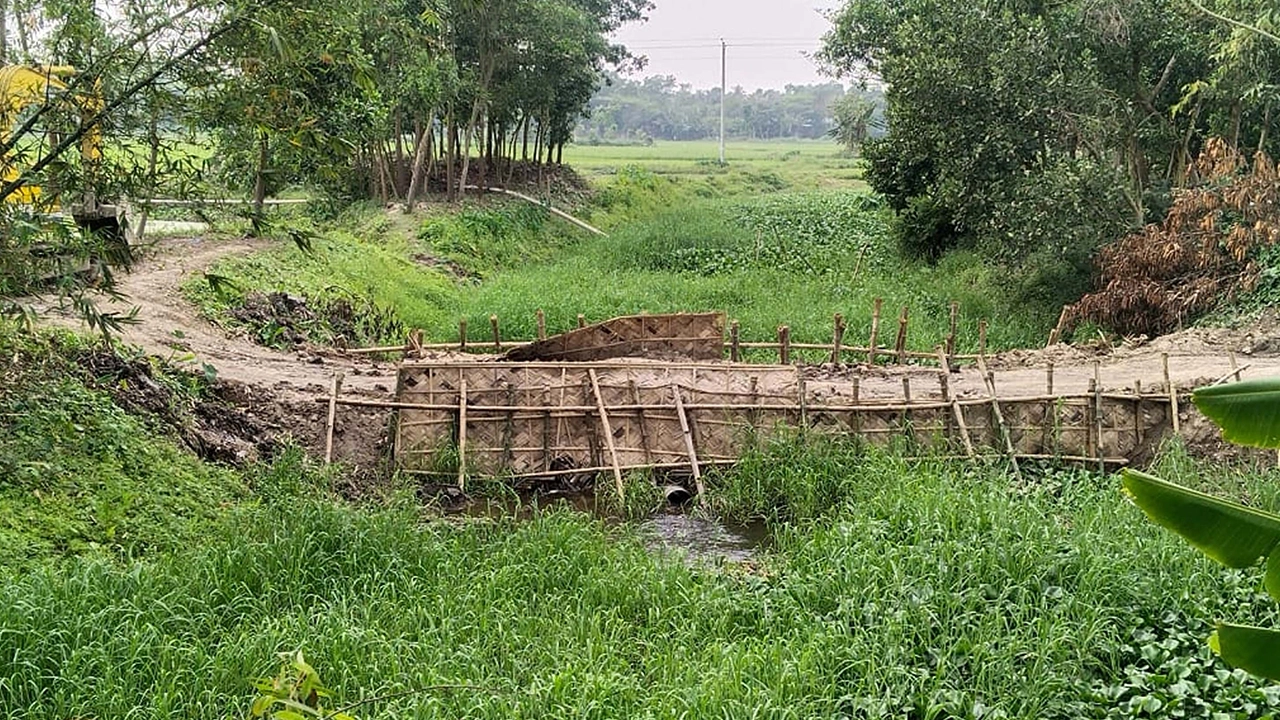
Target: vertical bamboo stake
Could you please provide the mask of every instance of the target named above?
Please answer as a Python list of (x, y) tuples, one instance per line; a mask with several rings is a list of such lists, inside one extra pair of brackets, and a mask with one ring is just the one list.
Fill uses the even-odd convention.
[(730, 338), (731, 342), (730, 353), (730, 360), (735, 363), (740, 361), (740, 326), (738, 320), (733, 320), (730, 326)]
[[(954, 422), (954, 427), (958, 430), (966, 452), (966, 456), (970, 459), (974, 459), (975, 453), (963, 415), (963, 410), (958, 403), (952, 396), (949, 384), (949, 372), (945, 369), (939, 373), (939, 381), (940, 389), (944, 402), (950, 403), (950, 408)], [(953, 426), (951, 419), (944, 422), (944, 433), (949, 445), (951, 441), (951, 430)], [(940, 362), (945, 364), (946, 358), (942, 347), (936, 348)]]
[(1098, 462), (1099, 473), (1105, 472), (1106, 447), (1105, 443), (1102, 386), (1100, 378), (1100, 364), (1097, 360), (1093, 362), (1094, 377), (1094, 393), (1093, 398), (1095, 409), (1094, 413), (1095, 417), (1096, 427)]
[(536, 316), (537, 338), (540, 341), (545, 340), (547, 336), (546, 329), (545, 312), (540, 308), (536, 310)]
[(1134, 390), (1135, 398), (1133, 411), (1134, 413), (1134, 435), (1135, 439), (1134, 450), (1134, 455), (1136, 455), (1141, 447), (1143, 440), (1142, 403), (1142, 384), (1140, 379), (1134, 381)]
[(467, 344), (467, 322), (466, 318), (462, 318), (459, 322), (459, 350), (465, 352)]
[(1049, 361), (1046, 371), (1046, 387), (1048, 395), (1054, 395), (1054, 363)]
[(465, 491), (466, 463), (467, 417), (467, 386), (466, 379), (464, 378), (460, 381), (459, 396), (458, 447), (458, 489)]
[[(652, 464), (652, 458), (647, 430), (646, 411), (642, 408), (637, 408), (637, 418), (643, 455), (646, 464)], [(630, 380), (628, 384), (631, 399), (633, 404), (637, 406), (641, 406), (641, 399), (637, 385), (634, 380)]]
[(949, 331), (946, 340), (946, 356), (949, 361), (943, 365), (947, 368), (950, 368), (950, 359), (955, 353), (957, 337), (958, 311), (959, 305), (958, 301), (951, 301), (949, 308)]
[(700, 502), (704, 502), (705, 492), (693, 437), (683, 403), (679, 387), (673, 384), (672, 389), (678, 416), (680, 421), (688, 455)]
[(904, 376), (902, 379), (902, 386), (904, 399), (904, 403), (900, 418), (900, 422), (902, 426), (904, 435), (909, 437), (913, 434), (910, 429), (911, 416), (909, 407), (912, 401), (911, 394), (910, 382), (909, 378)]
[(325, 465), (330, 464), (332, 461), (337, 405), (337, 400), (344, 377), (343, 373), (339, 372), (334, 375), (329, 401), (326, 428), (326, 438)]
[(842, 314), (834, 314), (833, 341), (833, 345), (831, 357), (831, 363), (837, 366), (841, 364), (841, 349), (842, 341), (846, 327), (844, 318)]
[(860, 434), (861, 430), (861, 413), (857, 406), (860, 401), (860, 380), (857, 376), (852, 379), (852, 404), (854, 408), (852, 412), (852, 425), (855, 434)]
[(898, 332), (895, 344), (895, 350), (897, 358), (897, 365), (903, 365), (906, 361), (906, 345), (909, 316), (909, 311), (908, 306), (904, 305), (900, 311)]
[(790, 363), (790, 331), (789, 326), (783, 325), (778, 327), (778, 336), (780, 364), (786, 365)]
[(802, 377), (798, 381), (798, 395), (800, 418), (800, 423), (802, 428), (807, 429), (808, 425), (807, 396), (806, 380)]
[(601, 393), (595, 368), (588, 368), (588, 374), (605, 436), (606, 444), (609, 454), (619, 499), (625, 501), (625, 490), (611, 425), (607, 411)]
[(1235, 381), (1238, 382), (1241, 380), (1241, 371), (1238, 366), (1237, 359), (1235, 352), (1232, 349), (1229, 353), (1230, 366), (1234, 376)]
[(550, 470), (553, 456), (551, 438), (551, 427), (552, 423), (550, 407), (550, 394), (551, 390), (550, 385), (544, 384), (541, 396), (541, 405), (544, 407), (542, 419), (543, 467), (543, 471)]
[(873, 310), (869, 344), (868, 346), (867, 365), (874, 365), (876, 361), (878, 336), (882, 307), (882, 299), (877, 297), (873, 302)]
[(517, 387), (509, 382), (506, 387), (506, 403), (508, 407), (505, 418), (503, 434), (503, 461), (510, 469), (513, 459), (514, 451), (515, 417), (517, 394)]
[(577, 327), (580, 329), (586, 326), (585, 316), (581, 313), (577, 315)]
[(491, 315), (489, 319), (490, 321), (492, 336), (495, 352), (501, 352), (501, 346), (498, 317), (495, 315)]
[(1162, 353), (1162, 359), (1163, 375), (1166, 385), (1169, 398), (1169, 406), (1173, 432), (1175, 436), (1180, 435), (1180, 425), (1178, 395), (1176, 387), (1172, 381), (1169, 369), (1169, 357), (1168, 353)]
[(760, 420), (761, 412), (760, 399), (758, 395), (758, 390), (759, 380), (758, 376), (750, 376), (749, 389), (751, 396), (751, 423), (753, 428), (757, 427)]
[(988, 324), (986, 318), (979, 321), (979, 354), (985, 355), (987, 351)]
[(1098, 442), (1095, 436), (1096, 420), (1096, 405), (1092, 399), (1097, 393), (1097, 380), (1091, 377), (1088, 382), (1088, 391), (1089, 398), (1086, 403), (1085, 420), (1086, 446), (1085, 457), (1098, 457)]
[(423, 330), (419, 329), (414, 329), (408, 335), (406, 351), (406, 355), (415, 355), (419, 357), (423, 356)]

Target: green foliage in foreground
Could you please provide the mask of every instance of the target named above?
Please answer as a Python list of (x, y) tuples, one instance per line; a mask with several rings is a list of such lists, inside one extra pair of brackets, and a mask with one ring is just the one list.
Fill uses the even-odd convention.
[[(1131, 470), (1125, 472), (1124, 489), (1154, 521), (1176, 532), (1205, 554), (1228, 567), (1245, 568), (1266, 561), (1265, 589), (1273, 597), (1280, 600), (1280, 515), (1230, 501), (1164, 481), (1153, 476)], [(1202, 412), (1221, 427), (1225, 438), (1235, 443), (1264, 448), (1280, 448), (1280, 379), (1267, 379), (1201, 388), (1192, 397)], [(1267, 678), (1280, 679), (1280, 631), (1220, 622), (1209, 644), (1230, 663)]]
[[(650, 552), (628, 531), (567, 510), (537, 513), (528, 521), (423, 521), (416, 510), (366, 510), (311, 500), (236, 510), (199, 544), (151, 561), (128, 565), (90, 557), (23, 574), (0, 572), (0, 707), (22, 717), (219, 717), (246, 712), (254, 694), (249, 680), (274, 673), (276, 653), (302, 650), (334, 693), (328, 707), (428, 685), (465, 684), (486, 688), (408, 696), (359, 708), (360, 717), (637, 717), (1092, 718), (1164, 716), (1253, 718), (1280, 708), (1280, 693), (1222, 665), (1200, 641), (1213, 615), (1275, 615), (1252, 573), (1219, 570), (1115, 500), (1114, 481), (1082, 472), (1049, 472), (1033, 485), (1017, 486), (1002, 471), (958, 464), (911, 464), (881, 453), (798, 439), (765, 449), (739, 473), (714, 479), (716, 494), (749, 487), (779, 494), (795, 524), (777, 525), (771, 551), (754, 569), (695, 566)], [(1270, 505), (1276, 501), (1274, 477), (1248, 478), (1246, 490)], [(811, 483), (821, 489), (822, 508), (792, 495)]]
[(23, 566), (51, 556), (94, 551), (128, 559), (156, 550), (172, 550), (198, 537), (201, 529), (221, 514), (221, 506), (246, 497), (245, 481), (235, 473), (199, 462), (162, 429), (117, 407), (108, 393), (88, 386), (74, 360), (77, 354), (91, 351), (73, 336), (59, 334), (30, 337), (0, 326), (0, 355), (7, 364), (0, 372), (0, 566)]
[[(659, 178), (631, 172), (600, 192), (593, 221), (612, 229), (609, 238), (586, 237), (538, 209), (523, 204), (485, 203), (427, 215), (410, 240), (400, 218), (365, 216), (317, 241), (310, 257), (290, 247), (222, 262), (213, 271), (228, 277), (241, 289), (280, 290), (314, 298), (335, 291), (374, 299), (380, 307), (392, 308), (405, 326), (423, 328), (432, 342), (454, 342), (459, 317), (467, 318), (474, 343), (488, 337), (489, 315), (499, 316), (504, 339), (529, 339), (535, 335), (535, 311), (544, 309), (550, 332), (574, 328), (579, 312), (591, 322), (638, 312), (723, 311), (741, 322), (744, 339), (772, 340), (779, 325), (790, 325), (794, 342), (830, 342), (834, 313), (847, 316), (847, 344), (867, 343), (873, 298), (885, 299), (881, 344), (892, 345), (897, 309), (907, 304), (912, 312), (908, 346), (929, 352), (946, 337), (949, 301), (960, 302), (960, 348), (975, 349), (980, 319), (991, 319), (991, 348), (1023, 347), (1040, 342), (1057, 316), (1057, 306), (1028, 304), (1016, 284), (972, 254), (955, 253), (934, 266), (903, 260), (887, 238), (884, 217), (868, 195), (844, 192), (792, 193), (692, 202)], [(234, 294), (220, 296), (196, 278), (186, 290), (211, 316), (219, 316), (239, 298)]]

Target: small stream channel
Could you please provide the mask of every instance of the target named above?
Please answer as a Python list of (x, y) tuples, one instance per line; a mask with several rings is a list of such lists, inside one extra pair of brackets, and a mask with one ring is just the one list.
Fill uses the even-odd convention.
[[(678, 506), (667, 506), (634, 524), (637, 534), (648, 549), (657, 554), (681, 556), (688, 563), (698, 565), (713, 565), (721, 562), (740, 563), (754, 559), (770, 542), (767, 526), (762, 521), (743, 524), (727, 523)], [(548, 509), (558, 505), (593, 515), (611, 525), (622, 524), (619, 519), (606, 513), (596, 505), (594, 496), (589, 492), (549, 497), (540, 497), (518, 503), (513, 500), (484, 499), (464, 503), (449, 511), (450, 515), (479, 518), (517, 517), (525, 519), (541, 509)]]

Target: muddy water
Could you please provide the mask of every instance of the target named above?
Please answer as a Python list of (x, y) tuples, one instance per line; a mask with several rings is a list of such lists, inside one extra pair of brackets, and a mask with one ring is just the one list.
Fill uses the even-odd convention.
[[(667, 508), (636, 524), (636, 530), (646, 547), (655, 553), (681, 558), (688, 563), (698, 565), (714, 565), (722, 562), (739, 563), (753, 560), (769, 541), (767, 526), (760, 522), (743, 525), (728, 523), (677, 508)], [(618, 518), (607, 515), (596, 504), (591, 493), (579, 493), (521, 503), (489, 499), (467, 503), (454, 509), (450, 514), (481, 518), (515, 517), (528, 519), (540, 508), (565, 507), (591, 514), (611, 524), (619, 523)]]
[(725, 524), (716, 520), (693, 514), (671, 512), (656, 515), (640, 524), (639, 531), (647, 546), (653, 551), (681, 555), (689, 562), (695, 564), (715, 564), (721, 562), (739, 563), (752, 560), (768, 541), (767, 529), (762, 522), (743, 526)]

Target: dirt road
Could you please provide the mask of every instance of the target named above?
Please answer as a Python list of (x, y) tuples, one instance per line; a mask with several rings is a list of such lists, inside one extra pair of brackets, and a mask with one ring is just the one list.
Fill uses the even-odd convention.
[[(221, 257), (253, 253), (272, 246), (273, 240), (182, 238), (164, 240), (131, 272), (117, 276), (118, 289), (128, 297), (122, 303), (100, 296), (100, 310), (124, 312), (137, 306), (139, 323), (126, 327), (121, 339), (150, 353), (199, 369), (204, 362), (214, 367), (220, 377), (272, 389), (278, 395), (288, 399), (309, 399), (326, 393), (334, 372), (345, 372), (344, 387), (358, 394), (388, 394), (394, 387), (394, 366), (361, 360), (276, 351), (235, 335), (201, 317), (197, 309), (183, 298), (179, 286), (193, 275), (199, 275)], [(82, 321), (70, 314), (49, 310), (49, 323), (83, 329)]]

